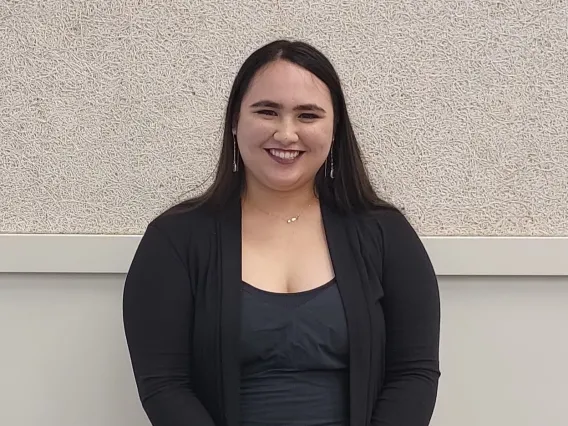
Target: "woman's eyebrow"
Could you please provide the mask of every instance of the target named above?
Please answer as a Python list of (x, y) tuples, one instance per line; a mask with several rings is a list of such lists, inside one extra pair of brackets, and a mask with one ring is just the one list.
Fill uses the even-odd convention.
[[(277, 109), (281, 109), (283, 108), (282, 104), (273, 101), (267, 100), (261, 100), (250, 105), (251, 108), (260, 107), (265, 107)], [(294, 107), (293, 110), (297, 111), (301, 110), (302, 111), (318, 111), (324, 113), (326, 113), (325, 109), (313, 103), (307, 104), (301, 104)]]

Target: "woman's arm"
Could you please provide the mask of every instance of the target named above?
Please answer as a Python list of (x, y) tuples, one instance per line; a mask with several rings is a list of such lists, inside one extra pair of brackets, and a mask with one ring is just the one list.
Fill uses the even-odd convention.
[(152, 223), (147, 229), (138, 247), (126, 279), (123, 298), (123, 319), (130, 356), (141, 402), (153, 426), (214, 426), (214, 422), (193, 391), (190, 370), (191, 340), (193, 324), (193, 299), (188, 273), (179, 255), (166, 236)]
[(382, 303), (386, 326), (386, 368), (384, 385), (375, 405), (372, 420), (372, 426), (428, 426), (432, 415), (437, 395), (438, 380), (440, 375), (439, 368), (440, 301), (437, 279), (429, 258), (417, 234), (402, 214), (390, 212), (385, 214), (381, 222), (384, 241), (383, 278), (384, 296)]

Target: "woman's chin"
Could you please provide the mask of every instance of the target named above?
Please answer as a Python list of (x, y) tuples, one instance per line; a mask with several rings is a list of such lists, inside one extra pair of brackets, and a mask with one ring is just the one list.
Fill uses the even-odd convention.
[(288, 173), (286, 174), (270, 175), (265, 178), (264, 182), (265, 186), (278, 191), (287, 191), (299, 188), (299, 187), (303, 186), (302, 183), (301, 175), (294, 173), (295, 174)]

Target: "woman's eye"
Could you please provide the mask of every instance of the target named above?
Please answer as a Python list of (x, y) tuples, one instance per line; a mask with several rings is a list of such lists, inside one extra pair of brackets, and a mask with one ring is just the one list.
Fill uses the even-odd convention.
[[(320, 117), (316, 114), (310, 113), (304, 113), (300, 114), (299, 118), (306, 120), (314, 120), (319, 118)], [(254, 112), (256, 113), (256, 114), (268, 116), (277, 116), (277, 112), (273, 110), (259, 110)]]
[(276, 115), (276, 112), (272, 110), (260, 110), (255, 112), (258, 114), (265, 115), (269, 115), (273, 116)]
[(306, 119), (315, 119), (319, 118), (319, 116), (315, 114), (308, 113), (304, 113), (300, 115), (301, 118)]

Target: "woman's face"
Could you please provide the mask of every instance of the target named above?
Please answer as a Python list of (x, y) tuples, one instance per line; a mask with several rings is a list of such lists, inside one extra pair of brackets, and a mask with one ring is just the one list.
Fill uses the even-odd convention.
[(269, 64), (258, 72), (251, 82), (250, 86), (242, 101), (235, 129), (239, 150), (246, 170), (247, 181), (253, 179), (264, 186), (276, 190), (292, 190), (313, 182), (315, 175), (326, 159), (329, 152), (333, 136), (333, 107), (330, 93), (326, 85), (314, 75), (305, 69), (289, 62), (280, 60)]

